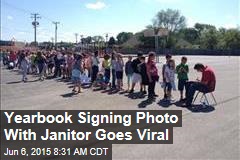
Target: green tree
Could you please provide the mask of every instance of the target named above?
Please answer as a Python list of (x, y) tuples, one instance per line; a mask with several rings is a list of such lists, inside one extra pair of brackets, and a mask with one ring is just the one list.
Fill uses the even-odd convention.
[(176, 33), (180, 30), (186, 27), (186, 19), (182, 14), (181, 16), (180, 11), (176, 10), (168, 9), (167, 10), (163, 10), (159, 11), (153, 20), (153, 24), (152, 26), (150, 25), (146, 27), (154, 29), (155, 33), (156, 33), (162, 28), (167, 29), (169, 32), (168, 36), (165, 38), (164, 38), (159, 42), (161, 47), (161, 42), (163, 45), (164, 43), (166, 48), (174, 48), (176, 44)]
[(128, 41), (133, 35), (133, 33), (129, 32), (122, 32), (118, 34), (116, 38), (117, 38), (118, 42), (118, 44), (122, 44)]
[(166, 11), (164, 10), (160, 10), (162, 11), (158, 12), (156, 16), (153, 20), (153, 28), (165, 28), (169, 30), (167, 31), (174, 32), (175, 32), (185, 27), (186, 25), (186, 18), (179, 13), (181, 12), (177, 10), (167, 9)]
[(200, 47), (206, 49), (217, 49), (217, 45), (219, 41), (218, 37), (218, 33), (216, 29), (210, 28), (212, 29), (206, 29), (201, 32), (200, 41)]
[(190, 44), (195, 44), (198, 39), (199, 39), (199, 35), (197, 30), (194, 28), (185, 28), (183, 29), (182, 29), (179, 31), (178, 38), (181, 38), (187, 41), (188, 42), (192, 43)]
[(110, 37), (108, 44), (110, 47), (114, 47), (112, 46), (116, 44), (116, 41), (114, 37)]
[(154, 48), (155, 46), (155, 41), (154, 37), (145, 37), (143, 33), (141, 32), (142, 33), (138, 33), (135, 35), (139, 38), (138, 39), (141, 43), (139, 47), (144, 48)]
[(236, 29), (230, 29), (226, 31), (224, 37), (225, 44), (227, 49), (240, 49), (240, 30)]
[(206, 24), (196, 23), (194, 26), (194, 27), (197, 31), (198, 35), (198, 39), (195, 41), (198, 43), (200, 43), (200, 39), (199, 39), (201, 35), (201, 33), (205, 30), (210, 30), (211, 29), (216, 30), (216, 27), (212, 25)]

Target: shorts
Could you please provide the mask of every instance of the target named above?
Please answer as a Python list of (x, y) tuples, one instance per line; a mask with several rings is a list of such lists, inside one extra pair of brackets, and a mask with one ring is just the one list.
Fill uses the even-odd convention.
[(132, 79), (132, 83), (142, 83), (142, 79), (141, 75), (137, 73), (133, 73)]
[(185, 90), (186, 88), (187, 80), (179, 79), (178, 82), (178, 89), (179, 91), (183, 91), (185, 86)]
[(123, 71), (117, 71), (116, 74), (116, 78), (120, 80), (123, 79)]
[(127, 76), (127, 80), (128, 84), (132, 81), (132, 74), (128, 74)]
[(81, 83), (81, 81), (80, 77), (72, 77), (72, 82), (75, 83)]
[(105, 69), (104, 74), (105, 83), (108, 84), (110, 80), (110, 72), (111, 74), (110, 69)]
[(172, 86), (171, 82), (166, 82), (165, 86), (167, 90), (167, 91), (171, 91), (172, 90)]

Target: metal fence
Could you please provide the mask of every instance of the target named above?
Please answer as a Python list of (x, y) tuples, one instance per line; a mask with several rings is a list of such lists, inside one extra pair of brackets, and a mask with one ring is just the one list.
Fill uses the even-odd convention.
[[(205, 55), (222, 56), (230, 56), (228, 55), (235, 56), (240, 56), (240, 49), (232, 50), (217, 50), (199, 49), (161, 49), (160, 51), (159, 49), (158, 55), (164, 55), (168, 54), (177, 55)], [(150, 51), (155, 51), (155, 49), (121, 49), (120, 52), (124, 54), (136, 54), (140, 51), (146, 54)]]

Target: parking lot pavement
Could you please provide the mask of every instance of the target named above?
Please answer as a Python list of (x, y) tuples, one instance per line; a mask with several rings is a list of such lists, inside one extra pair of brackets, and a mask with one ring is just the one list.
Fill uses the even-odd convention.
[[(127, 94), (115, 94), (101, 93), (101, 91), (93, 91), (90, 89), (84, 89), (84, 93), (77, 95), (71, 95), (71, 84), (65, 82), (54, 80), (45, 80), (44, 82), (36, 81), (37, 77), (29, 76), (29, 83), (21, 83), (21, 75), (16, 71), (11, 71), (1, 68), (1, 109), (4, 110), (162, 110), (166, 109), (183, 111), (183, 128), (174, 128), (174, 144), (170, 145), (113, 145), (113, 159), (239, 159), (239, 145), (240, 141), (239, 137), (239, 125), (240, 87), (239, 83), (240, 73), (240, 57), (214, 56), (188, 56), (188, 60), (190, 68), (190, 72), (189, 76), (192, 81), (201, 76), (193, 70), (194, 63), (200, 62), (206, 65), (213, 67), (216, 73), (217, 83), (216, 90), (214, 94), (218, 103), (217, 105), (208, 110), (200, 110), (193, 112), (185, 108), (178, 107), (174, 104), (163, 104), (161, 100), (163, 96), (162, 90), (159, 83), (157, 86), (157, 93), (160, 97), (153, 103), (145, 103), (147, 98), (137, 99), (133, 97), (129, 98)], [(161, 57), (158, 65), (160, 70), (165, 57)], [(178, 92), (173, 92), (174, 99), (180, 98)], [(180, 56), (174, 57), (177, 65), (180, 61)], [(142, 104), (146, 108), (139, 108)]]

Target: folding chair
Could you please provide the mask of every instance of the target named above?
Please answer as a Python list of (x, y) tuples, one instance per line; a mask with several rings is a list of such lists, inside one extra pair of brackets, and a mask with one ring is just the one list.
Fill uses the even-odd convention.
[(193, 105), (201, 92), (202, 94), (202, 95), (200, 99), (200, 103), (204, 106), (210, 106), (209, 100), (207, 96), (207, 94), (210, 94), (212, 99), (213, 99), (214, 103), (215, 104), (211, 104), (214, 106), (217, 105), (217, 102), (215, 97), (214, 96), (213, 92), (209, 92), (205, 93), (198, 91), (193, 101)]

